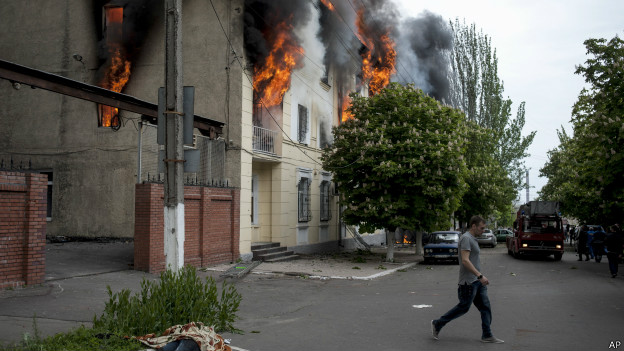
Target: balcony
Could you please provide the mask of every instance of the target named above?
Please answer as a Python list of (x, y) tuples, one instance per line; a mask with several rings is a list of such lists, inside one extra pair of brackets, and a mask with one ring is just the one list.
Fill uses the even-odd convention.
[(257, 126), (253, 126), (253, 136), (252, 143), (253, 151), (265, 154), (272, 156), (278, 156), (278, 152), (277, 148), (279, 145), (279, 135), (277, 131), (272, 130), (264, 128)]

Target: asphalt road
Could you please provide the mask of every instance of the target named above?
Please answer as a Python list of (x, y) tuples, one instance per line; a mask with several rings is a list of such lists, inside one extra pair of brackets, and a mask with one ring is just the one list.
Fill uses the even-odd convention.
[(511, 350), (607, 350), (618, 342), (624, 343), (624, 277), (611, 278), (607, 263), (578, 262), (572, 252), (566, 252), (561, 263), (550, 259), (515, 259), (508, 255), (502, 244), (493, 249), (482, 248), (482, 271), (491, 282), (488, 289), (493, 311), (493, 332), (499, 338), (506, 340), (504, 344), (481, 344), (480, 339), (480, 315), (474, 307), (465, 315), (447, 325), (441, 332), (439, 341), (432, 340), (429, 321), (438, 317), (457, 303), (457, 286), (458, 266), (454, 264), (418, 265), (405, 271), (369, 281), (343, 280), (313, 280), (294, 277), (271, 277), (250, 275), (236, 282), (237, 289), (244, 297), (239, 313), (240, 319), (236, 324), (245, 334), (224, 334), (238, 348), (252, 351), (297, 350), (481, 350), (486, 349)]

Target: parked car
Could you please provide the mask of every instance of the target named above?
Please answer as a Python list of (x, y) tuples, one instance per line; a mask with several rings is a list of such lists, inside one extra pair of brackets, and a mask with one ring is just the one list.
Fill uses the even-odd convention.
[(459, 263), (458, 256), (458, 244), (460, 236), (460, 233), (456, 231), (438, 231), (430, 234), (428, 243), (424, 247), (424, 259), (425, 263), (430, 263), (439, 260), (455, 260), (455, 262)]
[(494, 235), (496, 238), (497, 242), (506, 242), (507, 235), (508, 236), (513, 236), (513, 232), (507, 229), (499, 229), (495, 231), (494, 230)]
[(476, 238), (476, 239), (480, 246), (488, 246), (495, 247), (497, 243), (497, 239), (496, 238), (490, 229), (485, 229), (482, 235), (477, 237)]

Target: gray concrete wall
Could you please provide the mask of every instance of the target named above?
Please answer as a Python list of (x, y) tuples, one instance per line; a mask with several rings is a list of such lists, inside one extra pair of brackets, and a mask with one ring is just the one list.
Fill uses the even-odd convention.
[[(48, 235), (83, 236), (132, 237), (134, 233), (134, 186), (137, 170), (137, 114), (122, 112), (125, 122), (119, 131), (97, 127), (97, 104), (26, 86), (16, 90), (7, 80), (0, 80), (0, 157), (31, 161), (34, 169), (54, 171), (53, 215), (48, 225)], [(98, 31), (92, 1), (74, 0), (38, 1), (2, 0), (0, 15), (0, 59), (94, 84), (99, 66), (97, 55)], [(240, 146), (241, 86), (241, 69), (236, 61), (226, 68), (235, 59), (209, 1), (185, 0), (183, 12), (184, 84), (196, 86), (195, 114), (230, 123), (228, 138)], [(140, 53), (132, 64), (130, 80), (123, 93), (151, 102), (157, 102), (157, 89), (164, 84), (164, 10), (158, 10)], [(235, 52), (242, 56), (242, 0), (214, 2), (222, 22), (236, 46)], [(240, 165), (228, 161), (227, 178), (237, 187), (240, 177)], [(227, 158), (240, 161), (239, 150), (227, 151)], [(73, 59), (74, 54), (82, 55), (82, 62)]]

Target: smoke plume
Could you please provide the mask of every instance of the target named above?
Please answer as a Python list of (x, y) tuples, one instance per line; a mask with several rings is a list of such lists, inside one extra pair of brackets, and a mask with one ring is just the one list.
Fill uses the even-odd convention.
[[(311, 16), (307, 1), (279, 0), (245, 0), (244, 27), (244, 44), (247, 56), (250, 62), (255, 65), (262, 65), (271, 50), (273, 37), (270, 30), (282, 23), (286, 23), (295, 28), (305, 25)], [(300, 44), (300, 39), (295, 36), (295, 40)]]
[(411, 80), (416, 80), (415, 84), (438, 100), (448, 100), (449, 90), (448, 72), (450, 68), (447, 54), (453, 49), (453, 35), (449, 24), (439, 15), (434, 14), (426, 10), (416, 18), (409, 18), (401, 24), (400, 48), (398, 52), (399, 59), (407, 72), (408, 76), (398, 76), (398, 81)]
[(148, 33), (152, 30), (152, 26), (157, 22), (158, 15), (163, 12), (164, 4), (163, 0), (93, 0), (95, 21), (100, 39), (98, 43), (98, 57), (101, 64), (110, 58), (110, 52), (106, 38), (106, 28), (102, 28), (102, 19), (105, 6), (116, 7), (123, 7), (123, 33), (121, 45), (127, 59), (131, 61), (135, 61), (140, 52)]

